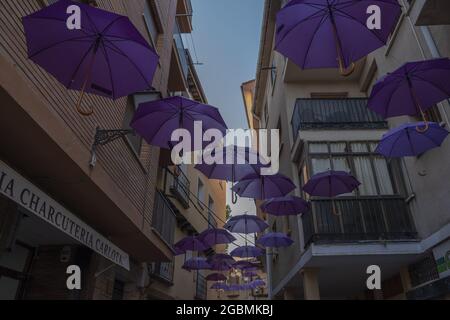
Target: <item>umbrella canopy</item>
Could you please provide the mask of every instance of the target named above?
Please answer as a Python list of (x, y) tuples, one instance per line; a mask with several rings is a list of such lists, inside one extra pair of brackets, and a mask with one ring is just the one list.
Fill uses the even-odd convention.
[(296, 187), (292, 181), (287, 177), (281, 174), (271, 175), (252, 174), (245, 177), (232, 188), (232, 190), (242, 197), (251, 198), (258, 200), (264, 200), (272, 198), (285, 196), (295, 189)]
[(284, 197), (274, 198), (269, 200), (265, 202), (261, 205), (261, 209), (266, 213), (276, 216), (284, 216), (297, 215), (302, 214), (308, 212), (311, 208), (311, 204), (303, 199), (299, 197), (289, 195)]
[(264, 247), (269, 248), (287, 247), (291, 246), (294, 242), (291, 238), (286, 235), (282, 233), (267, 233), (257, 240), (257, 244), (258, 244)]
[(444, 58), (431, 60), (407, 63), (395, 71), (380, 79), (375, 85), (371, 93), (368, 104), (369, 108), (386, 118), (406, 115), (413, 116), (420, 116), (424, 117), (424, 112), (438, 103), (450, 97), (450, 59)]
[[(131, 123), (131, 127), (151, 145), (157, 146), (166, 149), (171, 149), (175, 143), (171, 141), (172, 133), (177, 129), (186, 129), (190, 134), (194, 138), (195, 128), (195, 122), (201, 123), (201, 134), (210, 129), (218, 129), (225, 137), (227, 127), (217, 108), (179, 96), (158, 100), (140, 104)], [(201, 144), (197, 145), (192, 137), (191, 150), (200, 150), (206, 146)]]
[(335, 197), (339, 195), (349, 193), (356, 189), (360, 184), (355, 177), (346, 172), (340, 171), (325, 171), (327, 172), (320, 173), (312, 177), (304, 187), (303, 190), (312, 196), (331, 197)]
[(217, 290), (221, 290), (228, 291), (229, 287), (225, 283), (219, 282), (215, 283), (209, 288), (212, 289)]
[(235, 261), (235, 259), (229, 255), (228, 254), (224, 254), (218, 253), (220, 254), (215, 254), (209, 257), (208, 260), (208, 261), (213, 262), (221, 262), (234, 263)]
[(228, 278), (224, 275), (219, 273), (211, 273), (213, 274), (209, 274), (206, 278), (207, 281), (226, 281), (227, 279)]
[(266, 286), (266, 285), (265, 281), (261, 280), (262, 279), (259, 279), (255, 280), (251, 283), (256, 287), (262, 287)]
[(249, 271), (251, 270), (255, 270), (257, 269), (257, 265), (248, 261), (242, 260), (240, 261), (238, 261), (232, 265), (233, 268), (243, 270)]
[(241, 291), (241, 289), (240, 285), (234, 284), (236, 285), (230, 285), (226, 291)]
[(229, 219), (227, 223), (225, 224), (224, 228), (234, 233), (239, 233), (246, 234), (262, 232), (269, 227), (267, 223), (257, 216), (253, 215), (244, 214), (244, 215), (233, 216), (233, 217)]
[(206, 258), (196, 257), (188, 260), (183, 264), (182, 268), (189, 271), (196, 270), (207, 270), (211, 268), (211, 264), (208, 262)]
[(228, 244), (233, 242), (237, 239), (232, 235), (227, 230), (214, 228), (210, 228), (202, 232), (198, 237), (198, 239), (208, 246), (211, 247), (218, 244)]
[[(23, 23), (26, 35), (29, 58), (55, 77), (65, 88), (82, 91), (77, 106), (79, 112), (85, 115), (91, 114), (93, 110), (83, 111), (80, 104), (85, 92), (114, 99), (126, 96), (139, 91), (144, 91), (152, 88), (152, 81), (158, 64), (159, 58), (155, 51), (142, 36), (127, 17), (119, 15), (77, 2), (66, 0), (60, 0), (54, 4), (23, 18)], [(70, 30), (66, 24), (67, 16), (67, 8), (72, 5), (80, 7), (81, 21), (81, 29)]]
[(188, 251), (203, 251), (208, 249), (209, 247), (202, 242), (198, 237), (194, 236), (189, 236), (184, 238), (178, 242), (174, 245), (174, 248), (177, 253), (182, 254), (186, 253)]
[(243, 246), (235, 249), (230, 253), (232, 257), (249, 258), (258, 257), (263, 255), (264, 251), (260, 248), (253, 246)]
[(444, 141), (448, 136), (449, 132), (436, 123), (429, 123), (429, 129), (425, 131), (421, 130), (417, 130), (417, 127), (424, 127), (427, 125), (423, 122), (419, 123), (405, 124), (388, 132), (388, 133), (384, 135), (376, 150), (377, 153), (389, 158), (394, 158), (410, 156), (416, 156), (424, 153), (434, 148), (441, 146)]
[(250, 174), (255, 174), (260, 173), (261, 168), (265, 166), (260, 161), (258, 153), (247, 147), (241, 147), (233, 145), (222, 148), (219, 152), (223, 163), (216, 163), (211, 159), (212, 164), (204, 163), (196, 165), (195, 168), (201, 172), (210, 179), (223, 180), (233, 182), (233, 183), (242, 179)]
[(226, 261), (223, 261), (217, 260), (215, 261), (211, 261), (210, 264), (211, 265), (209, 269), (213, 271), (220, 271), (218, 272), (228, 271), (232, 269), (231, 263)]
[[(332, 68), (339, 67), (343, 75), (347, 74), (344, 70), (363, 57), (386, 44), (390, 34), (394, 29), (401, 14), (401, 8), (396, 0), (362, 0), (358, 1), (338, 0), (291, 0), (277, 15), (276, 43), (275, 49), (290, 59), (302, 69), (319, 68)], [(370, 5), (378, 5), (382, 11), (381, 28), (372, 30), (367, 27), (367, 20), (369, 16), (366, 11)]]

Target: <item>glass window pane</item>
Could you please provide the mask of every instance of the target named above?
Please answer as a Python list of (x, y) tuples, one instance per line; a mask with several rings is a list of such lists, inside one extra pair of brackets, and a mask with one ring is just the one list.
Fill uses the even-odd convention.
[(328, 145), (324, 143), (310, 143), (309, 145), (309, 149), (310, 153), (328, 153)]
[(313, 175), (327, 171), (331, 169), (331, 164), (330, 159), (326, 158), (313, 158), (312, 161), (312, 173)]
[(377, 191), (375, 178), (373, 172), (370, 159), (369, 157), (354, 157), (354, 161), (355, 171), (356, 177), (361, 184), (359, 190), (361, 195), (377, 195)]
[(376, 157), (374, 160), (375, 173), (376, 173), (380, 191), (381, 196), (382, 195), (393, 195), (394, 193), (393, 185), (391, 179), (389, 172), (387, 163), (385, 159), (381, 157)]
[(144, 17), (148, 32), (150, 36), (151, 40), (153, 44), (156, 42), (158, 34), (158, 29), (153, 15), (152, 10), (148, 2), (146, 0), (146, 4), (144, 12)]
[[(350, 172), (351, 170), (348, 161), (346, 157), (334, 157), (332, 158), (333, 166), (333, 170), (337, 171), (341, 171)], [(341, 196), (349, 196), (354, 195), (355, 191), (351, 193), (344, 194)]]
[(331, 152), (334, 153), (345, 153), (346, 151), (346, 143), (331, 143), (330, 146)]
[(367, 153), (368, 151), (368, 147), (366, 143), (351, 143), (351, 148), (352, 152), (359, 153)]

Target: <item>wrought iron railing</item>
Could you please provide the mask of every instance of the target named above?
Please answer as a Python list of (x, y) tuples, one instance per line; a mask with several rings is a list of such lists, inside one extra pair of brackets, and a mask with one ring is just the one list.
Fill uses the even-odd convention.
[(156, 277), (170, 284), (173, 284), (174, 266), (175, 265), (171, 262), (155, 262), (150, 264), (149, 268), (150, 270), (149, 271), (151, 276)]
[(176, 220), (176, 215), (171, 206), (169, 202), (161, 192), (157, 191), (155, 197), (154, 210), (152, 218), (152, 227), (169, 246), (173, 245), (174, 239), (175, 230), (177, 221)]
[(312, 210), (302, 216), (305, 243), (308, 247), (311, 243), (328, 242), (347, 242), (371, 240), (409, 240), (416, 239), (417, 235), (413, 220), (404, 199), (397, 197), (387, 197), (385, 198), (339, 198), (334, 201), (335, 210), (333, 213), (333, 205), (331, 200), (312, 200)]
[(387, 124), (381, 116), (367, 108), (367, 99), (359, 98), (347, 98), (345, 99), (297, 99), (291, 122), (294, 136), (296, 138), (300, 130), (322, 128), (387, 128)]
[(185, 208), (189, 208), (190, 204), (190, 182), (188, 178), (184, 172), (180, 169), (175, 169), (175, 173), (169, 172), (167, 173), (167, 177), (169, 185), (170, 191), (179, 201)]
[(205, 277), (199, 272), (197, 272), (196, 290), (196, 294), (195, 298), (199, 300), (206, 300), (207, 298), (207, 282)]

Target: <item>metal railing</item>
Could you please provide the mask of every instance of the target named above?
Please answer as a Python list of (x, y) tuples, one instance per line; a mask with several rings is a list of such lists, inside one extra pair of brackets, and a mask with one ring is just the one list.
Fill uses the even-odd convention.
[(185, 45), (184, 44), (178, 21), (176, 21), (175, 26), (174, 34), (173, 35), (177, 51), (177, 55), (178, 55), (181, 67), (181, 70), (183, 74), (183, 78), (187, 81), (189, 72), (189, 63)]
[(196, 294), (195, 298), (199, 300), (206, 300), (207, 298), (207, 282), (205, 277), (199, 272), (197, 272), (196, 290)]
[(305, 246), (309, 246), (312, 243), (348, 242), (374, 240), (410, 240), (417, 239), (417, 235), (413, 220), (404, 199), (397, 197), (388, 197), (384, 198), (339, 198), (334, 200), (335, 210), (333, 214), (333, 205), (331, 200), (312, 200), (312, 210), (302, 217), (305, 242)]
[(167, 179), (169, 186), (170, 191), (177, 199), (186, 209), (190, 207), (190, 182), (188, 178), (184, 172), (180, 169), (176, 170), (176, 174), (172, 174), (171, 172), (167, 172)]
[(387, 128), (387, 124), (381, 116), (367, 108), (368, 99), (358, 98), (347, 98), (345, 99), (297, 99), (291, 122), (294, 136), (296, 139), (300, 130), (322, 128)]
[(171, 246), (173, 245), (174, 239), (175, 230), (177, 221), (176, 220), (176, 215), (173, 210), (169, 202), (161, 192), (157, 191), (155, 197), (154, 211), (152, 218), (152, 226), (154, 229), (167, 244)]
[(170, 284), (173, 284), (174, 268), (174, 264), (170, 262), (155, 262), (150, 264), (150, 269), (149, 271), (151, 276), (156, 277)]

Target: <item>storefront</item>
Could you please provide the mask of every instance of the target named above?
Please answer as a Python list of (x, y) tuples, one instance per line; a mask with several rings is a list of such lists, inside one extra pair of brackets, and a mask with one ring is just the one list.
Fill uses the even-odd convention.
[[(99, 296), (117, 298), (122, 294), (125, 281), (120, 281), (116, 274), (128, 274), (130, 269), (130, 258), (127, 254), (52, 198), (5, 163), (0, 160), (0, 299), (89, 299)], [(79, 266), (81, 271), (81, 290), (69, 290), (66, 283), (68, 276), (66, 268), (71, 265)], [(103, 287), (106, 292), (102, 292), (100, 277), (106, 277), (112, 283)], [(110, 271), (115, 271), (112, 278)], [(104, 270), (99, 272), (99, 268)]]

